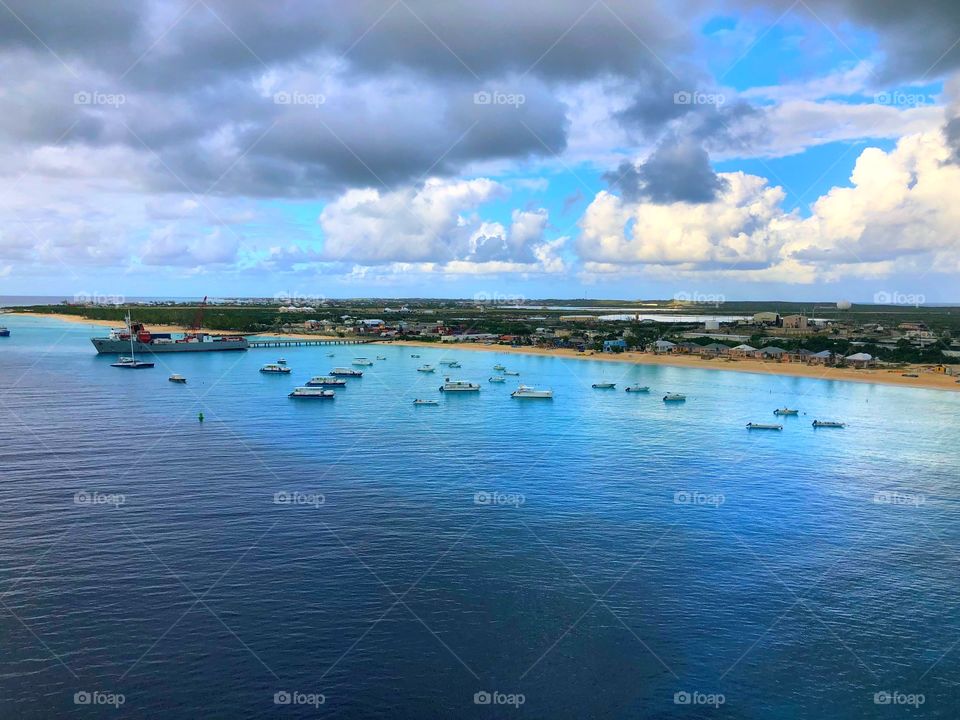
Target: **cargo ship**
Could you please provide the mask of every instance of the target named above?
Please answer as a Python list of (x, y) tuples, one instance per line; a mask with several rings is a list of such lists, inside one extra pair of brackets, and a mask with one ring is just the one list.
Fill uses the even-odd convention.
[(190, 332), (176, 338), (170, 333), (155, 333), (148, 331), (142, 323), (131, 323), (128, 315), (126, 328), (111, 329), (109, 336), (90, 338), (99, 354), (130, 354), (132, 339), (133, 350), (136, 354), (155, 353), (192, 352), (239, 350), (247, 350), (249, 346), (248, 340), (241, 336), (217, 336), (202, 332)]

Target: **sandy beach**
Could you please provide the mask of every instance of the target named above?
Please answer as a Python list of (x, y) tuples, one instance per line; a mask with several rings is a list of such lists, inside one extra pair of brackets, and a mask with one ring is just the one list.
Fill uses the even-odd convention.
[[(398, 344), (407, 346), (438, 349), (442, 347), (453, 353), (462, 350), (509, 354), (539, 355), (580, 360), (588, 360), (682, 367), (710, 370), (801, 377), (817, 379), (880, 384), (960, 392), (960, 385), (956, 382), (960, 378), (931, 372), (923, 366), (908, 366), (895, 369), (868, 369), (836, 368), (795, 363), (785, 363), (752, 359), (715, 359), (709, 360), (687, 355), (660, 355), (638, 352), (580, 354), (571, 349), (557, 349), (530, 347), (516, 347), (470, 343), (450, 343), (422, 342), (403, 340), (375, 344)], [(917, 378), (903, 377), (903, 373), (917, 373)]]
[[(958, 377), (935, 373), (922, 366), (913, 365), (894, 369), (867, 369), (839, 368), (751, 359), (708, 359), (687, 355), (657, 355), (639, 352), (607, 353), (578, 353), (574, 350), (533, 347), (517, 347), (471, 343), (452, 343), (422, 342), (411, 340), (384, 340), (372, 344), (390, 344), (435, 349), (444, 348), (452, 353), (462, 350), (508, 354), (521, 354), (609, 362), (622, 362), (713, 370), (811, 378), (816, 379), (880, 384), (960, 392)], [(25, 316), (46, 318), (95, 327), (119, 327), (121, 323), (104, 320), (95, 320), (68, 314), (10, 313)], [(326, 336), (308, 333), (262, 333), (267, 337), (281, 337), (293, 339), (337, 339)], [(161, 332), (186, 332), (187, 328), (172, 325), (150, 324), (149, 329)], [(218, 330), (214, 334), (243, 334), (238, 331)], [(918, 374), (916, 378), (904, 377), (903, 373)]]

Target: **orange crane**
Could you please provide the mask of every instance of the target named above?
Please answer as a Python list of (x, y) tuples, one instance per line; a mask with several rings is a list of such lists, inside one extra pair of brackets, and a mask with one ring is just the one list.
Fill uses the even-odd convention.
[(193, 322), (190, 328), (194, 333), (199, 333), (202, 327), (204, 312), (208, 297), (205, 295), (196, 314)]

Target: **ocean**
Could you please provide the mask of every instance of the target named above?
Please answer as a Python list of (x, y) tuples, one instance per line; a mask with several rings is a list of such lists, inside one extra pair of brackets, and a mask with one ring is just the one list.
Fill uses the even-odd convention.
[[(449, 347), (351, 346), (158, 356), (156, 369), (115, 370), (91, 346), (92, 326), (5, 315), (13, 335), (0, 343), (0, 718), (108, 717), (567, 718), (956, 718), (960, 713), (960, 617), (956, 601), (960, 562), (958, 508), (960, 395), (929, 390), (776, 376), (478, 352)], [(288, 399), (291, 388), (359, 356), (385, 355), (330, 402)], [(443, 356), (462, 363), (450, 376), (482, 383), (480, 394), (440, 394)], [(511, 400), (517, 381), (555, 390), (554, 400)], [(289, 376), (262, 375), (257, 368), (284, 355), (293, 371)], [(502, 385), (486, 382), (498, 361), (521, 374)], [(749, 421), (783, 423), (783, 432), (747, 431)], [(844, 421), (845, 429), (813, 429), (814, 418)], [(786, 404), (802, 414), (775, 420), (773, 410)], [(631, 382), (651, 386), (649, 395), (623, 392)], [(687, 394), (683, 404), (663, 403), (666, 391)], [(439, 407), (413, 407), (413, 398), (437, 398)], [(186, 386), (167, 382), (172, 371), (188, 377)], [(434, 375), (415, 372), (423, 362), (439, 366)], [(616, 390), (593, 390), (600, 381), (617, 382)]]

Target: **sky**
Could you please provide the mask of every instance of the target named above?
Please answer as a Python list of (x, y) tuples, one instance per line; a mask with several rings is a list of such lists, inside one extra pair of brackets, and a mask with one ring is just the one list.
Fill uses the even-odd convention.
[(960, 302), (960, 2), (953, 0), (720, 0), (453, 0), (253, 1), (2, 0), (0, 18), (0, 295), (549, 298), (676, 298)]

